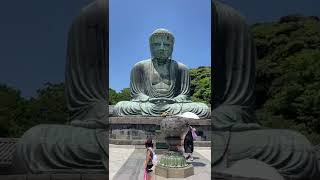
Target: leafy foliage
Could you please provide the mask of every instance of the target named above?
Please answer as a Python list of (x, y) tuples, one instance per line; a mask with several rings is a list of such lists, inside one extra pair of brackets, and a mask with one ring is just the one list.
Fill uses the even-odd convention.
[(22, 114), (22, 110), (25, 104), (25, 102), (23, 98), (21, 98), (20, 93), (18, 90), (12, 88), (5, 85), (0, 85), (0, 136), (2, 137), (6, 137), (16, 133), (15, 132), (19, 129), (16, 122), (19, 120), (20, 115)]
[(110, 88), (109, 89), (109, 105), (114, 105), (120, 101), (129, 101), (131, 98), (130, 92), (130, 88), (125, 88), (120, 91), (122, 92), (117, 93), (116, 91)]
[(189, 74), (190, 72), (191, 82), (191, 87), (190, 92), (192, 100), (196, 102), (203, 102), (207, 104), (211, 104), (211, 69), (210, 67), (206, 67), (202, 66), (194, 69), (190, 69)]
[(320, 80), (320, 33), (319, 29), (320, 25), (319, 19), (314, 17), (305, 17), (297, 15), (282, 17), (279, 22), (273, 23), (257, 24), (252, 26), (252, 31), (256, 42), (258, 59), (257, 66), (257, 97), (256, 106), (258, 116), (263, 124), (272, 128), (287, 128), (296, 130), (307, 136), (312, 142), (316, 144), (320, 143)]
[(62, 124), (67, 123), (68, 113), (65, 100), (64, 91), (64, 87), (63, 83), (57, 84), (53, 84), (47, 83), (44, 88), (37, 91), (37, 96), (28, 100), (22, 97), (21, 96), (19, 91), (7, 86), (3, 85), (0, 86), (0, 137), (19, 137), (28, 129), (38, 124), (50, 123), (55, 124)]

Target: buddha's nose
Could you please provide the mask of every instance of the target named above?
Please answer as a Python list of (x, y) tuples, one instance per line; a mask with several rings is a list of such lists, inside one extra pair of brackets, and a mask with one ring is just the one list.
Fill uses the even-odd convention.
[(161, 42), (160, 49), (164, 49), (164, 44), (162, 43)]

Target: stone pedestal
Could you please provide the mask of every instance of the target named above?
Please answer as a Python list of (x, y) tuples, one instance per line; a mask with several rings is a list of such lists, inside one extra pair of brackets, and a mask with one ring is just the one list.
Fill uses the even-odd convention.
[(185, 178), (194, 175), (194, 169), (192, 165), (188, 165), (187, 167), (177, 168), (164, 167), (160, 165), (157, 165), (155, 169), (155, 174), (162, 177), (169, 178)]
[(168, 146), (168, 151), (163, 155), (158, 163), (155, 168), (155, 174), (162, 177), (169, 178), (185, 178), (194, 175), (194, 169), (192, 164), (187, 164), (185, 158), (179, 150), (177, 146), (181, 144), (182, 138), (188, 132), (189, 128), (185, 120), (186, 119), (175, 117), (170, 117), (162, 120), (160, 124), (161, 133), (165, 141)]
[(194, 175), (194, 168), (192, 165), (187, 163), (184, 156), (179, 152), (170, 151), (168, 152), (167, 152), (163, 155), (158, 163), (155, 167), (155, 174), (162, 177), (167, 178), (185, 178)]
[(156, 138), (156, 153), (161, 153), (159, 152), (167, 151), (169, 147), (166, 142), (165, 139), (165, 135), (160, 131), (162, 130), (156, 130), (155, 134)]

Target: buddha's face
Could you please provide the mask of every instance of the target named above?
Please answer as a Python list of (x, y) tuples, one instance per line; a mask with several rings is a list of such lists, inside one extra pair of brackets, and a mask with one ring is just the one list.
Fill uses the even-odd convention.
[(160, 60), (165, 60), (172, 56), (173, 48), (173, 44), (172, 40), (170, 40), (169, 36), (165, 34), (161, 35), (157, 35), (151, 38), (150, 42), (150, 46), (151, 52), (153, 58), (156, 58)]

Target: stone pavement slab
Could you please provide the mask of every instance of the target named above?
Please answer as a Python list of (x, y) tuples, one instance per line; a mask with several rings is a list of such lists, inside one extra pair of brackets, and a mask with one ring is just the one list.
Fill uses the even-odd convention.
[[(144, 174), (143, 164), (145, 157), (145, 149), (135, 149), (134, 151), (124, 164), (119, 170), (113, 178), (113, 180), (138, 180), (143, 179), (143, 172)], [(112, 166), (110, 163), (108, 164), (111, 166)]]
[(131, 155), (136, 147), (129, 145), (117, 145), (109, 144), (109, 178), (110, 180), (113, 179), (114, 176), (119, 170)]
[[(130, 156), (122, 166), (120, 169), (113, 168), (109, 170), (109, 173), (113, 173), (113, 180), (138, 180), (143, 179), (143, 174), (144, 170), (143, 168), (143, 164), (145, 157), (145, 149), (134, 149), (133, 153)], [(197, 148), (196, 146), (194, 154), (194, 160), (192, 163), (194, 167), (195, 175), (189, 177), (184, 179), (193, 180), (191, 179), (211, 180), (211, 163), (210, 159), (211, 155), (210, 148)], [(110, 168), (114, 167), (114, 162), (116, 162), (114, 154), (118, 153), (117, 157), (119, 157), (120, 152), (119, 147), (117, 152), (114, 147), (110, 146), (109, 148), (110, 155), (110, 159), (113, 157), (114, 160), (109, 161)], [(152, 175), (152, 179), (157, 180), (168, 179), (163, 177), (155, 176), (154, 171), (150, 174)], [(161, 154), (158, 154), (158, 158), (161, 159)], [(177, 178), (168, 178), (171, 180), (175, 180)], [(125, 153), (125, 151), (120, 151)], [(117, 170), (115, 173), (114, 170)], [(122, 148), (125, 149), (127, 148)], [(119, 162), (118, 165), (119, 167)]]
[(211, 162), (211, 148), (206, 148), (196, 147), (195, 146), (194, 151), (198, 153), (202, 156), (204, 157)]

